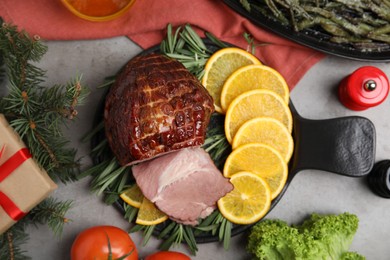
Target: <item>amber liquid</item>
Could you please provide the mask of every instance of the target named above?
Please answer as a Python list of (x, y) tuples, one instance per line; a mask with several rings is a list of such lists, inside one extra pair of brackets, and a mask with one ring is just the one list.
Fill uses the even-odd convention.
[(131, 0), (68, 0), (69, 4), (70, 4), (77, 10), (81, 13), (90, 16), (107, 16), (113, 14), (117, 12), (126, 6)]

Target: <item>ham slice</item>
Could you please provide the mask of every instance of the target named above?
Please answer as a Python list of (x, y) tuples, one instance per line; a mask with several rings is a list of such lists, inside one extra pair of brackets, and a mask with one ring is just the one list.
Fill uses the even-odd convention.
[(213, 212), (216, 207), (216, 202), (222, 197), (233, 189), (233, 185), (222, 174), (217, 168), (207, 152), (201, 148), (197, 147), (195, 148), (187, 148), (167, 154), (149, 161), (143, 162), (133, 166), (132, 171), (138, 185), (146, 198), (155, 203), (155, 205), (172, 219), (180, 223), (191, 225), (196, 225), (199, 219), (204, 218)]

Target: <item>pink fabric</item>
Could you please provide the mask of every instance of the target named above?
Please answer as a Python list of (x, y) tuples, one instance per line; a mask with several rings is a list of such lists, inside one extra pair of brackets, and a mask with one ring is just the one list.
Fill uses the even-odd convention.
[(145, 49), (161, 42), (165, 34), (167, 23), (177, 26), (188, 23), (200, 33), (207, 31), (212, 33), (220, 39), (246, 49), (248, 45), (243, 37), (244, 32), (250, 33), (258, 43), (268, 43), (257, 48), (256, 55), (263, 63), (276, 69), (284, 76), (291, 89), (295, 86), (304, 74), (317, 62), (322, 59), (325, 55), (287, 40), (256, 26), (249, 21), (232, 10), (220, 0), (166, 0), (162, 1), (156, 0), (137, 0), (131, 9), (123, 16), (115, 20), (106, 22), (92, 22), (83, 20), (75, 16), (63, 6), (60, 0), (36, 0), (32, 1), (20, 0), (0, 0), (0, 15), (6, 22), (10, 22), (25, 30), (32, 35), (37, 35), (46, 40), (75, 40), (108, 38), (118, 36), (127, 36), (141, 47)]

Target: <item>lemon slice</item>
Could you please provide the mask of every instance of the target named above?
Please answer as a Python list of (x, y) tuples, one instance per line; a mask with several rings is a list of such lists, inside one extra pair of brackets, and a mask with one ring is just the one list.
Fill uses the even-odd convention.
[(224, 166), (223, 173), (225, 177), (232, 177), (237, 173), (243, 171), (249, 171), (254, 173), (263, 178), (269, 186), (271, 191), (271, 198), (274, 199), (282, 190), (286, 182), (288, 173), (287, 163), (278, 151), (267, 145), (258, 143), (252, 143), (240, 146), (229, 155)]
[(136, 220), (136, 224), (145, 225), (156, 225), (161, 223), (168, 219), (168, 216), (159, 210), (151, 201), (144, 197), (140, 206)]
[(232, 144), (232, 148), (235, 149), (240, 146), (245, 144), (252, 143), (263, 143), (272, 147), (278, 151), (287, 162), (289, 161), (292, 155), (294, 147), (293, 139), (291, 135), (285, 126), (279, 121), (273, 118), (265, 117), (259, 117), (250, 120), (244, 123), (238, 130), (233, 139)]
[(219, 210), (224, 217), (230, 221), (237, 224), (251, 224), (258, 221), (269, 211), (271, 203), (271, 193), (268, 184), (260, 177), (253, 173), (244, 171), (234, 174), (230, 180), (234, 187), (232, 191), (217, 201)]
[(227, 111), (225, 119), (225, 132), (227, 140), (231, 143), (238, 129), (248, 120), (258, 117), (270, 117), (280, 121), (284, 125), (285, 125), (290, 134), (292, 131), (292, 115), (288, 106), (280, 96), (269, 90), (251, 90), (240, 95), (232, 101)]
[(135, 184), (120, 194), (120, 198), (126, 202), (128, 204), (136, 208), (140, 208), (142, 201), (144, 197), (141, 190), (140, 190), (139, 186)]
[(285, 80), (281, 74), (272, 68), (264, 65), (254, 64), (256, 65), (249, 65), (241, 68), (232, 73), (227, 79), (224, 84), (221, 93), (221, 106), (224, 111), (226, 111), (229, 105), (236, 97), (245, 92), (256, 89), (267, 89), (273, 91), (277, 94), (287, 103), (289, 102), (289, 89), (287, 84)]
[(261, 62), (253, 55), (246, 51), (239, 48), (233, 47), (223, 48), (216, 52), (210, 57), (205, 66), (205, 73), (202, 79), (202, 83), (212, 97), (213, 98), (216, 111), (222, 113), (223, 111), (221, 107), (220, 98), (223, 85), (225, 81), (233, 72), (242, 67), (247, 65), (254, 64), (261, 64)]

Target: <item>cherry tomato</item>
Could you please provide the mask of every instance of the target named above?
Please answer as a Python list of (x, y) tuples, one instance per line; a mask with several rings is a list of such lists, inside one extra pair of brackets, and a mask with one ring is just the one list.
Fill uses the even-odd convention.
[(169, 251), (159, 251), (161, 252), (157, 252), (146, 257), (145, 260), (191, 260), (191, 258), (184, 254), (179, 252)]
[[(138, 260), (138, 254), (134, 243), (128, 233), (118, 227), (110, 226), (94, 226), (83, 231), (78, 235), (73, 243), (71, 250), (71, 260), (84, 260), (97, 259), (101, 260), (116, 259), (125, 256), (131, 252), (132, 253), (123, 260)], [(110, 256), (109, 243), (111, 248), (111, 259)]]

